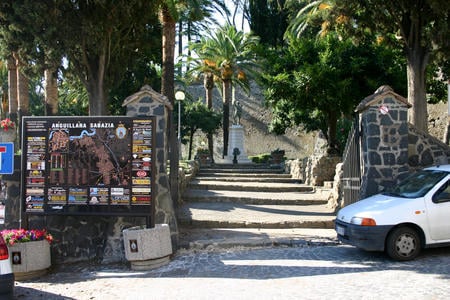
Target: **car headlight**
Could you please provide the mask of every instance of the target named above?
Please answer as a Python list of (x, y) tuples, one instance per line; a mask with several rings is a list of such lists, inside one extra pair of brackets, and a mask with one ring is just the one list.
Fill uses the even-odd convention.
[(359, 225), (364, 226), (376, 226), (376, 222), (375, 220), (371, 218), (357, 217), (352, 217), (351, 222), (351, 224)]

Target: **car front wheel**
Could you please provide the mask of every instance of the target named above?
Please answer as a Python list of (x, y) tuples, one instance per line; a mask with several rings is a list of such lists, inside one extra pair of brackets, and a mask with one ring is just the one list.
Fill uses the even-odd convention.
[(421, 242), (420, 237), (416, 230), (408, 227), (399, 227), (392, 231), (388, 236), (386, 244), (386, 251), (389, 256), (393, 259), (403, 261), (411, 260), (417, 257), (421, 250)]

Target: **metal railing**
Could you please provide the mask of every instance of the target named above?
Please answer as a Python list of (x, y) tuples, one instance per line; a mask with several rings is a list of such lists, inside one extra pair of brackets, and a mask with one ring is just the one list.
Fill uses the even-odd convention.
[(342, 206), (348, 205), (358, 201), (360, 192), (361, 184), (361, 168), (360, 145), (360, 138), (359, 123), (358, 118), (356, 115), (350, 132), (348, 136), (346, 146), (344, 150), (343, 157), (343, 174), (342, 181), (343, 197), (343, 201)]

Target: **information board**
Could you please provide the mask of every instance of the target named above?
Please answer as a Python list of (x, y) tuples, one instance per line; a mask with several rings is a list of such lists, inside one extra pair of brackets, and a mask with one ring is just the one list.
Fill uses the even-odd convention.
[(130, 215), (153, 216), (154, 169), (153, 165), (154, 157), (153, 147), (154, 143), (154, 117), (139, 118), (104, 116), (94, 117), (24, 117), (22, 129), (22, 193), (25, 213), (34, 214)]

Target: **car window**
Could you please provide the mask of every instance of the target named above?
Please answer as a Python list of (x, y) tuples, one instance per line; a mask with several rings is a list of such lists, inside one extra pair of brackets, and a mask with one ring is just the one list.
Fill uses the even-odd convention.
[(448, 172), (437, 170), (422, 170), (411, 175), (402, 181), (397, 185), (382, 194), (390, 195), (407, 198), (417, 198), (422, 197), (448, 174)]
[(435, 203), (449, 202), (450, 200), (450, 183), (448, 180), (433, 196), (432, 201)]

